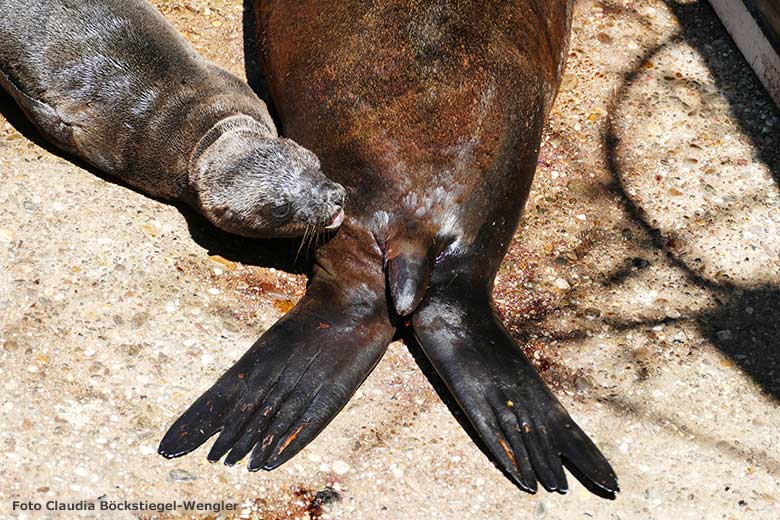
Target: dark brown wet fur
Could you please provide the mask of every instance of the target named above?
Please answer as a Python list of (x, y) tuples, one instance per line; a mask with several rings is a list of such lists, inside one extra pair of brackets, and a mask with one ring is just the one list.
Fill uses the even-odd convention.
[[(286, 133), (319, 155), (324, 172), (347, 188), (347, 220), (335, 238), (319, 249), (312, 284), (302, 302), (260, 339), (236, 366), (255, 367), (249, 375), (257, 381), (247, 386), (227, 374), (175, 423), (161, 444), (161, 454), (174, 457), (192, 450), (216, 432), (223, 431), (209, 457), (216, 461), (231, 448), (230, 463), (256, 445), (249, 467), (271, 469), (286, 461), (313, 439), (347, 401), (382, 354), (397, 327), (409, 322), (421, 347), (499, 464), (523, 490), (535, 492), (538, 482), (550, 491), (567, 492), (562, 460), (586, 486), (607, 497), (618, 491), (617, 479), (608, 462), (550, 392), (496, 317), (491, 298), (494, 277), (514, 232), (532, 182), (543, 125), (561, 78), (572, 8), (566, 0), (497, 2), (393, 1), (277, 1), (257, 1), (258, 31), (262, 70)], [(328, 340), (322, 339), (315, 316), (327, 317)], [(311, 360), (312, 343), (316, 344), (317, 359)], [(276, 337), (289, 326), (291, 335)], [(281, 377), (259, 376), (278, 371)]]

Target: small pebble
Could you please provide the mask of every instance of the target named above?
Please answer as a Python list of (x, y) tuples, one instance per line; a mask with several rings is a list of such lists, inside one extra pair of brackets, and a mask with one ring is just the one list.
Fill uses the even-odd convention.
[(393, 476), (397, 479), (402, 477), (404, 473), (403, 470), (398, 467), (395, 463), (394, 463), (390, 465), (390, 469)]
[(719, 340), (723, 341), (728, 340), (732, 338), (732, 332), (729, 330), (721, 330), (716, 333), (717, 336)]
[(350, 469), (350, 465), (343, 461), (339, 460), (333, 463), (333, 471), (338, 475), (345, 475)]
[(197, 479), (195, 475), (185, 470), (177, 469), (178, 470), (173, 470), (169, 472), (168, 479), (170, 481), (193, 481)]

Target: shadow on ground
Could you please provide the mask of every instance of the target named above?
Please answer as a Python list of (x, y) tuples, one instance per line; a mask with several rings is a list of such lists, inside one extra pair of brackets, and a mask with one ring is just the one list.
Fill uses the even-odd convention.
[[(605, 160), (613, 179), (611, 189), (619, 198), (628, 214), (650, 240), (654, 248), (662, 252), (670, 264), (683, 273), (690, 283), (710, 292), (719, 304), (714, 309), (684, 316), (680, 319), (693, 321), (706, 338), (756, 382), (765, 393), (780, 400), (780, 350), (777, 345), (780, 334), (780, 289), (775, 286), (741, 287), (731, 282), (705, 278), (670, 246), (670, 240), (647, 219), (645, 211), (627, 192), (624, 180), (626, 166), (619, 150), (620, 140), (615, 129), (615, 117), (628, 88), (637, 78), (644, 64), (673, 43), (683, 42), (694, 48), (705, 62), (719, 91), (728, 102), (731, 115), (741, 131), (750, 141), (757, 159), (767, 166), (775, 182), (780, 184), (780, 131), (767, 131), (765, 124), (767, 112), (777, 114), (777, 109), (765, 94), (754, 96), (751, 103), (744, 103), (744, 92), (762, 92), (762, 86), (731, 42), (729, 35), (706, 3), (683, 3), (666, 0), (666, 5), (675, 16), (680, 26), (680, 32), (674, 37), (649, 50), (637, 60), (616, 92), (609, 110), (609, 121), (604, 137)], [(658, 324), (653, 321), (614, 323), (617, 329), (639, 328)], [(628, 270), (614, 275), (608, 283), (622, 283), (632, 272)]]

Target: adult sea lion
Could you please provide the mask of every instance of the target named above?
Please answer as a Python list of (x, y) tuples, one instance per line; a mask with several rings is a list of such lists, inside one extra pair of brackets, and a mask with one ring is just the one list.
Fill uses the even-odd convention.
[(286, 132), (318, 154), (326, 168), (346, 187), (350, 213), (336, 236), (318, 250), (311, 283), (300, 303), (262, 336), (257, 343), (174, 423), (160, 444), (160, 453), (169, 457), (184, 455), (221, 430), (208, 458), (232, 464), (251, 452), (249, 470), (277, 468), (310, 442), (341, 409), (382, 356), (398, 328), (408, 326), (494, 457), (521, 488), (534, 493), (538, 482), (548, 490), (567, 491), (562, 458), (586, 486), (608, 496), (618, 491), (617, 479), (609, 463), (552, 394), (497, 317), (490, 297), (495, 274), (512, 238), (534, 175), (543, 125), (561, 78), (570, 24), (570, 0), (457, 1), (343, 0), (336, 2), (265, 0), (256, 3), (262, 67)]
[(325, 178), (315, 155), (291, 140), (280, 138), (264, 104), (243, 81), (199, 56), (152, 5), (144, 0), (0, 0), (0, 85), (7, 90), (38, 129), (54, 145), (150, 195), (189, 203), (221, 229), (246, 236), (297, 236), (316, 229), (337, 227), (343, 218), (343, 187)]

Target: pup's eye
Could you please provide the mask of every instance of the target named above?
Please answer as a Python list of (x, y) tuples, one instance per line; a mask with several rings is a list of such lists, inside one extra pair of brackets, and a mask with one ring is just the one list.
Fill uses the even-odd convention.
[(289, 217), (293, 205), (289, 202), (283, 204), (274, 206), (271, 211), (272, 216), (276, 219), (282, 220)]

